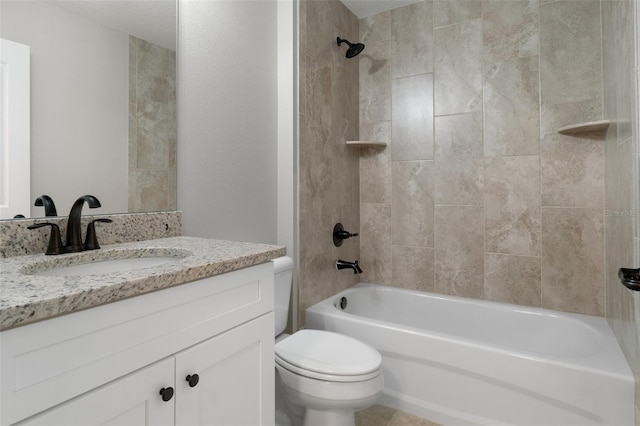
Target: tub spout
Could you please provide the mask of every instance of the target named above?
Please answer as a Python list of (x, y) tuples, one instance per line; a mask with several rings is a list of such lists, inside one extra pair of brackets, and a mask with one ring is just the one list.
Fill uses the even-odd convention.
[(353, 262), (350, 262), (342, 260), (337, 260), (336, 262), (336, 266), (337, 270), (340, 270), (349, 268), (353, 270), (355, 274), (359, 274), (363, 272), (361, 268), (359, 267), (358, 262), (357, 260)]

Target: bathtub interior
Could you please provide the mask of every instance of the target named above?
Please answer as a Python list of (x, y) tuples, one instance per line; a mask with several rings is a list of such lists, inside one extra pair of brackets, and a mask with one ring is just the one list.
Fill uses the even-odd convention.
[(358, 287), (365, 295), (360, 294), (356, 297), (350, 297), (348, 292), (336, 300), (345, 297), (347, 301), (345, 309), (340, 309), (348, 314), (411, 328), (417, 328), (446, 336), (455, 336), (461, 339), (539, 354), (575, 357), (592, 355), (602, 349), (604, 343), (601, 331), (595, 328), (593, 319), (586, 316), (580, 320), (558, 312), (493, 302), (488, 302), (385, 287), (362, 283)]
[[(325, 329), (350, 335), (372, 345), (382, 354), (385, 387), (381, 403), (444, 424), (633, 424), (633, 378), (615, 339), (604, 319), (524, 307), (409, 291), (367, 284), (360, 284), (309, 308), (307, 312), (307, 327)], [(347, 297), (347, 306), (343, 311), (339, 305), (342, 297)]]

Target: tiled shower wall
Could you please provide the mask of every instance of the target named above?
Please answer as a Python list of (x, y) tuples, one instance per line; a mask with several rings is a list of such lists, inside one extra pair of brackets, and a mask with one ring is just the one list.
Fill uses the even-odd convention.
[(337, 259), (353, 261), (359, 258), (359, 244), (356, 238), (347, 239), (339, 249), (333, 245), (332, 232), (335, 223), (341, 222), (348, 231), (357, 232), (360, 227), (359, 216), (359, 174), (358, 170), (359, 150), (346, 146), (345, 141), (358, 139), (358, 59), (345, 59), (346, 45), (337, 46), (336, 37), (346, 38), (354, 42), (358, 37), (358, 20), (341, 2), (333, 0), (302, 0), (300, 4), (300, 82), (299, 86), (300, 108), (299, 167), (299, 245), (300, 249), (299, 302), (299, 326), (305, 325), (305, 308), (356, 283), (360, 278), (349, 270), (337, 271), (334, 265)]
[(604, 134), (565, 136), (555, 133), (560, 126), (603, 118), (600, 1), (549, 1), (527, 0), (498, 1), (426, 0), (360, 20), (360, 40), (367, 46), (360, 58), (360, 138), (389, 142), (387, 149), (364, 149), (360, 161), (361, 262), (368, 282), (595, 315), (605, 315), (604, 256)]
[[(637, 93), (635, 63), (638, 46), (634, 38), (634, 2), (630, 0), (602, 1), (604, 95), (605, 117), (613, 121), (606, 134), (605, 151), (605, 170), (606, 282), (607, 318), (636, 377), (636, 425), (640, 425), (640, 294), (629, 290), (622, 286), (617, 276), (618, 267), (639, 267), (640, 244), (639, 207), (636, 203), (640, 197), (637, 192), (639, 179), (638, 126)], [(634, 234), (636, 251), (634, 260)]]
[(129, 179), (128, 212), (135, 212), (176, 210), (176, 143), (177, 139), (176, 112), (176, 55), (174, 51), (135, 37), (129, 36)]

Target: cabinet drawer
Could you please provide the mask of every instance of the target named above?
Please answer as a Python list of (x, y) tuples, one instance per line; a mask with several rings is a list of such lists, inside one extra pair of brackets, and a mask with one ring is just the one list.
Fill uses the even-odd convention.
[(172, 354), (272, 310), (273, 302), (273, 271), (271, 263), (267, 263), (189, 283), (10, 330), (0, 333), (1, 424), (10, 424), (35, 414)]

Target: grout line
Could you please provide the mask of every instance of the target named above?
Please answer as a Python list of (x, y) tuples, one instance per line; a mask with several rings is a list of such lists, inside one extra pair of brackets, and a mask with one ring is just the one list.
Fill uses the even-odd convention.
[(538, 58), (538, 112), (539, 116), (538, 147), (538, 162), (539, 170), (538, 174), (539, 182), (539, 191), (538, 191), (540, 210), (540, 230), (539, 259), (539, 267), (540, 275), (538, 284), (540, 285), (539, 299), (540, 307), (543, 307), (543, 286), (542, 280), (543, 274), (542, 255), (544, 244), (543, 233), (542, 188), (542, 150), (541, 148), (543, 136), (543, 113), (542, 90), (542, 74), (541, 70), (542, 61), (541, 61), (543, 50), (540, 35), (542, 31), (540, 5), (538, 1), (538, 9), (537, 13), (538, 23), (538, 49), (539, 53)]

